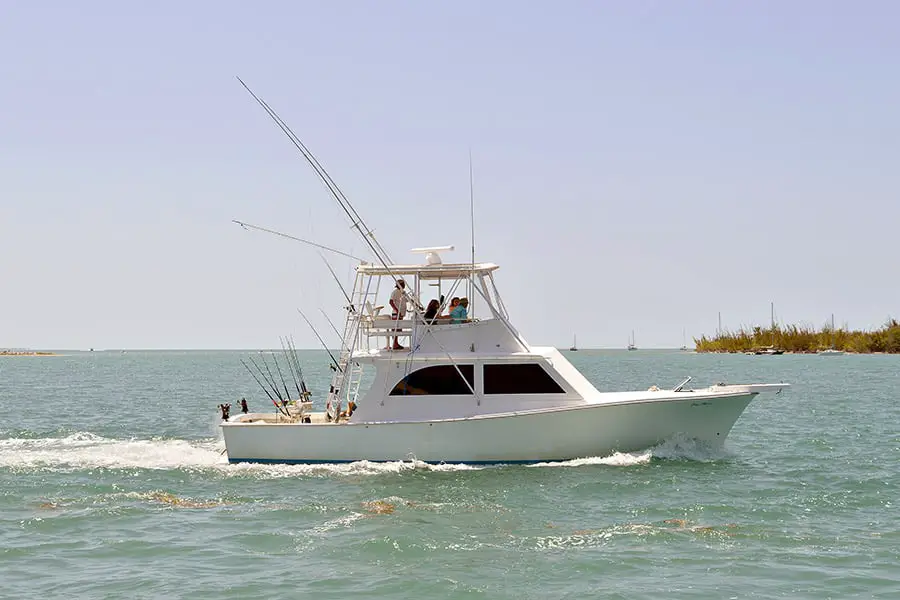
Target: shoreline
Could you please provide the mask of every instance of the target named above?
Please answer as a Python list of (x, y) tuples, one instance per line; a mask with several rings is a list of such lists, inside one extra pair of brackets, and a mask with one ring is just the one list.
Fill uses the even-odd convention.
[(63, 356), (54, 352), (34, 351), (0, 351), (0, 356), (16, 356), (14, 357), (23, 356), (28, 357), (59, 356)]

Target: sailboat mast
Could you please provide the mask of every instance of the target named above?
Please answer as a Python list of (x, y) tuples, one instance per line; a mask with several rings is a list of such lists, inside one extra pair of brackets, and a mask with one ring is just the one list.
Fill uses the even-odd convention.
[(832, 312), (831, 319), (831, 348), (834, 349), (835, 347), (834, 341), (835, 339), (835, 332), (834, 315)]
[(771, 344), (773, 348), (775, 347), (776, 335), (775, 329), (774, 306), (774, 302), (770, 302), (770, 313), (771, 325), (772, 337)]

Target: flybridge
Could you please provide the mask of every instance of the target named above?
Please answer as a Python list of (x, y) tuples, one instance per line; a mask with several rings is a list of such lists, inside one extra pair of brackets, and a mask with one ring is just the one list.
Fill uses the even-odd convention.
[(424, 279), (462, 279), (489, 273), (499, 268), (495, 263), (444, 263), (439, 253), (453, 251), (455, 247), (451, 245), (429, 247), (414, 248), (409, 251), (415, 254), (425, 254), (425, 265), (382, 265), (364, 262), (357, 267), (357, 272), (363, 274), (371, 276), (385, 276), (414, 275)]
[(448, 279), (467, 278), (473, 275), (486, 274), (496, 270), (500, 267), (493, 263), (478, 263), (476, 264), (448, 264), (426, 265), (392, 265), (386, 266), (370, 264), (362, 264), (357, 267), (357, 272), (371, 276), (416, 275), (424, 279)]

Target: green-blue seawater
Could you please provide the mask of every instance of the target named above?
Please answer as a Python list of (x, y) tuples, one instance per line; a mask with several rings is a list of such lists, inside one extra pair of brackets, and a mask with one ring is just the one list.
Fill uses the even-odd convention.
[[(263, 409), (269, 401), (239, 362), (247, 351), (74, 352), (54, 357), (0, 357), (0, 597), (5, 598), (588, 598), (900, 598), (900, 356), (704, 355), (674, 351), (581, 351), (567, 355), (603, 391), (672, 387), (691, 374), (697, 387), (719, 382), (791, 382), (790, 391), (759, 396), (738, 421), (722, 451), (712, 451), (688, 440), (673, 440), (641, 452), (585, 458), (561, 464), (475, 467), (415, 463), (319, 465), (229, 465), (223, 455), (216, 405), (247, 397), (253, 409)], [(324, 352), (303, 351), (299, 357), (319, 405), (330, 374)]]

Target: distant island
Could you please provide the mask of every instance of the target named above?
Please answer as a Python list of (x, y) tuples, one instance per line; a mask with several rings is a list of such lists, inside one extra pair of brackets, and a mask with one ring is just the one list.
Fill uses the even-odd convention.
[(45, 351), (36, 351), (24, 349), (0, 349), (0, 356), (57, 356), (56, 353)]
[(836, 350), (851, 353), (900, 353), (900, 321), (890, 318), (881, 329), (870, 331), (852, 331), (827, 325), (820, 330), (805, 326), (791, 325), (783, 327), (778, 325), (769, 328), (755, 327), (748, 329), (742, 328), (736, 332), (724, 331), (711, 338), (705, 336), (694, 340), (696, 352), (745, 353), (767, 348), (773, 348), (791, 353), (815, 353), (832, 348)]

